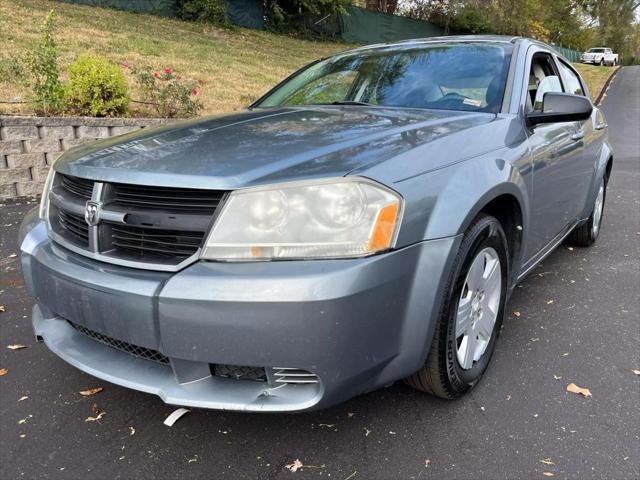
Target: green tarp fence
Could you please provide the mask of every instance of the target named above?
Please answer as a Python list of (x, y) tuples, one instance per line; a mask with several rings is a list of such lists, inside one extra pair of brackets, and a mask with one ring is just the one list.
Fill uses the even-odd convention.
[(263, 4), (261, 0), (227, 0), (226, 2), (227, 13), (227, 17), (230, 23), (238, 26), (260, 30), (264, 29), (264, 15)]
[(339, 22), (340, 29), (339, 36), (344, 40), (351, 43), (366, 44), (380, 43), (417, 38), (441, 36), (445, 33), (440, 27), (431, 23), (419, 21), (400, 16), (376, 12), (356, 7), (347, 7), (348, 15), (340, 15)]
[[(430, 37), (443, 35), (443, 30), (436, 25), (399, 16), (376, 12), (357, 7), (351, 6), (347, 8), (348, 14), (328, 17), (323, 19), (308, 19), (304, 22), (310, 28), (344, 40), (349, 43), (364, 44), (380, 43), (415, 38)], [(165, 16), (176, 16), (178, 11), (178, 0), (62, 0), (70, 3), (74, 3), (104, 7), (108, 7), (137, 12), (150, 13)], [(243, 27), (257, 29), (264, 29), (264, 12), (262, 0), (226, 0), (228, 18), (231, 23)]]
[(561, 55), (567, 59), (572, 62), (580, 62), (581, 58), (582, 52), (572, 49), (556, 45), (552, 45), (555, 50)]
[(173, 17), (177, 15), (178, 10), (177, 6), (178, 0), (62, 0), (68, 3), (72, 3), (96, 6), (113, 8), (117, 9), (143, 13), (148, 13), (162, 16)]

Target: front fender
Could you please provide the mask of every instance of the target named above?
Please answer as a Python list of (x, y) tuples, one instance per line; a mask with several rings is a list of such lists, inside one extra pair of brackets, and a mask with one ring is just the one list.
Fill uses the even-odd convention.
[[(411, 212), (405, 219), (399, 240), (407, 242), (448, 237), (458, 235), (465, 232), (472, 221), (487, 204), (501, 195), (511, 195), (519, 203), (523, 218), (523, 228), (526, 233), (528, 222), (530, 179), (530, 162), (525, 146), (512, 148), (507, 148), (468, 160), (452, 166), (401, 182), (395, 185), (404, 196), (407, 202), (406, 212)], [(419, 192), (425, 191), (429, 193), (420, 197)]]

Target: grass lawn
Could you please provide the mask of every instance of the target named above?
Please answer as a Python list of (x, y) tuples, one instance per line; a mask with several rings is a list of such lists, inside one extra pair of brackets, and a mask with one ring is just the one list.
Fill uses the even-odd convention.
[(576, 63), (574, 65), (586, 83), (592, 99), (595, 100), (598, 96), (605, 83), (609, 77), (614, 71), (615, 69), (611, 67), (604, 67)]
[[(21, 58), (38, 40), (40, 24), (49, 10), (55, 9), (59, 16), (57, 37), (61, 64), (71, 64), (80, 54), (98, 54), (118, 63), (157, 65), (160, 69), (171, 68), (184, 77), (204, 80), (205, 84), (200, 97), (205, 107), (203, 113), (209, 114), (225, 112), (243, 108), (293, 71), (315, 59), (350, 48), (348, 44), (308, 41), (247, 29), (225, 30), (199, 24), (154, 16), (44, 0), (0, 0), (0, 61), (13, 57)], [(25, 92), (18, 84), (10, 79), (0, 78), (0, 101), (6, 101)], [(17, 106), (0, 105), (0, 111), (17, 111)]]
[[(59, 16), (57, 35), (61, 64), (68, 65), (82, 54), (98, 54), (118, 63), (155, 65), (158, 69), (171, 68), (184, 77), (204, 80), (205, 84), (200, 98), (204, 105), (203, 114), (212, 114), (241, 109), (297, 68), (315, 59), (349, 48), (348, 44), (308, 41), (247, 29), (219, 29), (204, 25), (146, 15), (45, 0), (0, 0), (0, 63), (10, 57), (22, 58), (38, 40), (40, 24), (48, 11), (55, 8)], [(613, 69), (605, 67), (577, 65), (588, 84), (594, 99)], [(0, 101), (6, 101), (17, 96), (24, 97), (24, 90), (14, 78), (0, 78)], [(0, 113), (29, 113), (27, 105), (14, 105), (0, 104)], [(131, 94), (136, 99), (136, 91)]]

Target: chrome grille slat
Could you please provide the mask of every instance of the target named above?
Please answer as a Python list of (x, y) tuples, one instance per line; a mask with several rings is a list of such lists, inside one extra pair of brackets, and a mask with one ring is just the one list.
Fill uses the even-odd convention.
[(273, 367), (274, 372), (273, 374), (276, 383), (286, 383), (293, 384), (297, 383), (302, 384), (314, 384), (319, 382), (317, 375), (305, 370), (296, 368), (286, 367)]

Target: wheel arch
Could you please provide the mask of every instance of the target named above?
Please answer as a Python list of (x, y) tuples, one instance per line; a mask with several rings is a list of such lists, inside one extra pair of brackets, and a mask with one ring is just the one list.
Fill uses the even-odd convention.
[(521, 266), (525, 232), (525, 211), (523, 207), (524, 201), (520, 191), (515, 185), (503, 184), (496, 187), (485, 193), (468, 213), (460, 227), (460, 233), (464, 233), (476, 217), (482, 214), (488, 214), (496, 218), (502, 226), (506, 236), (510, 263), (510, 283), (513, 283), (514, 273), (519, 271), (519, 267)]

